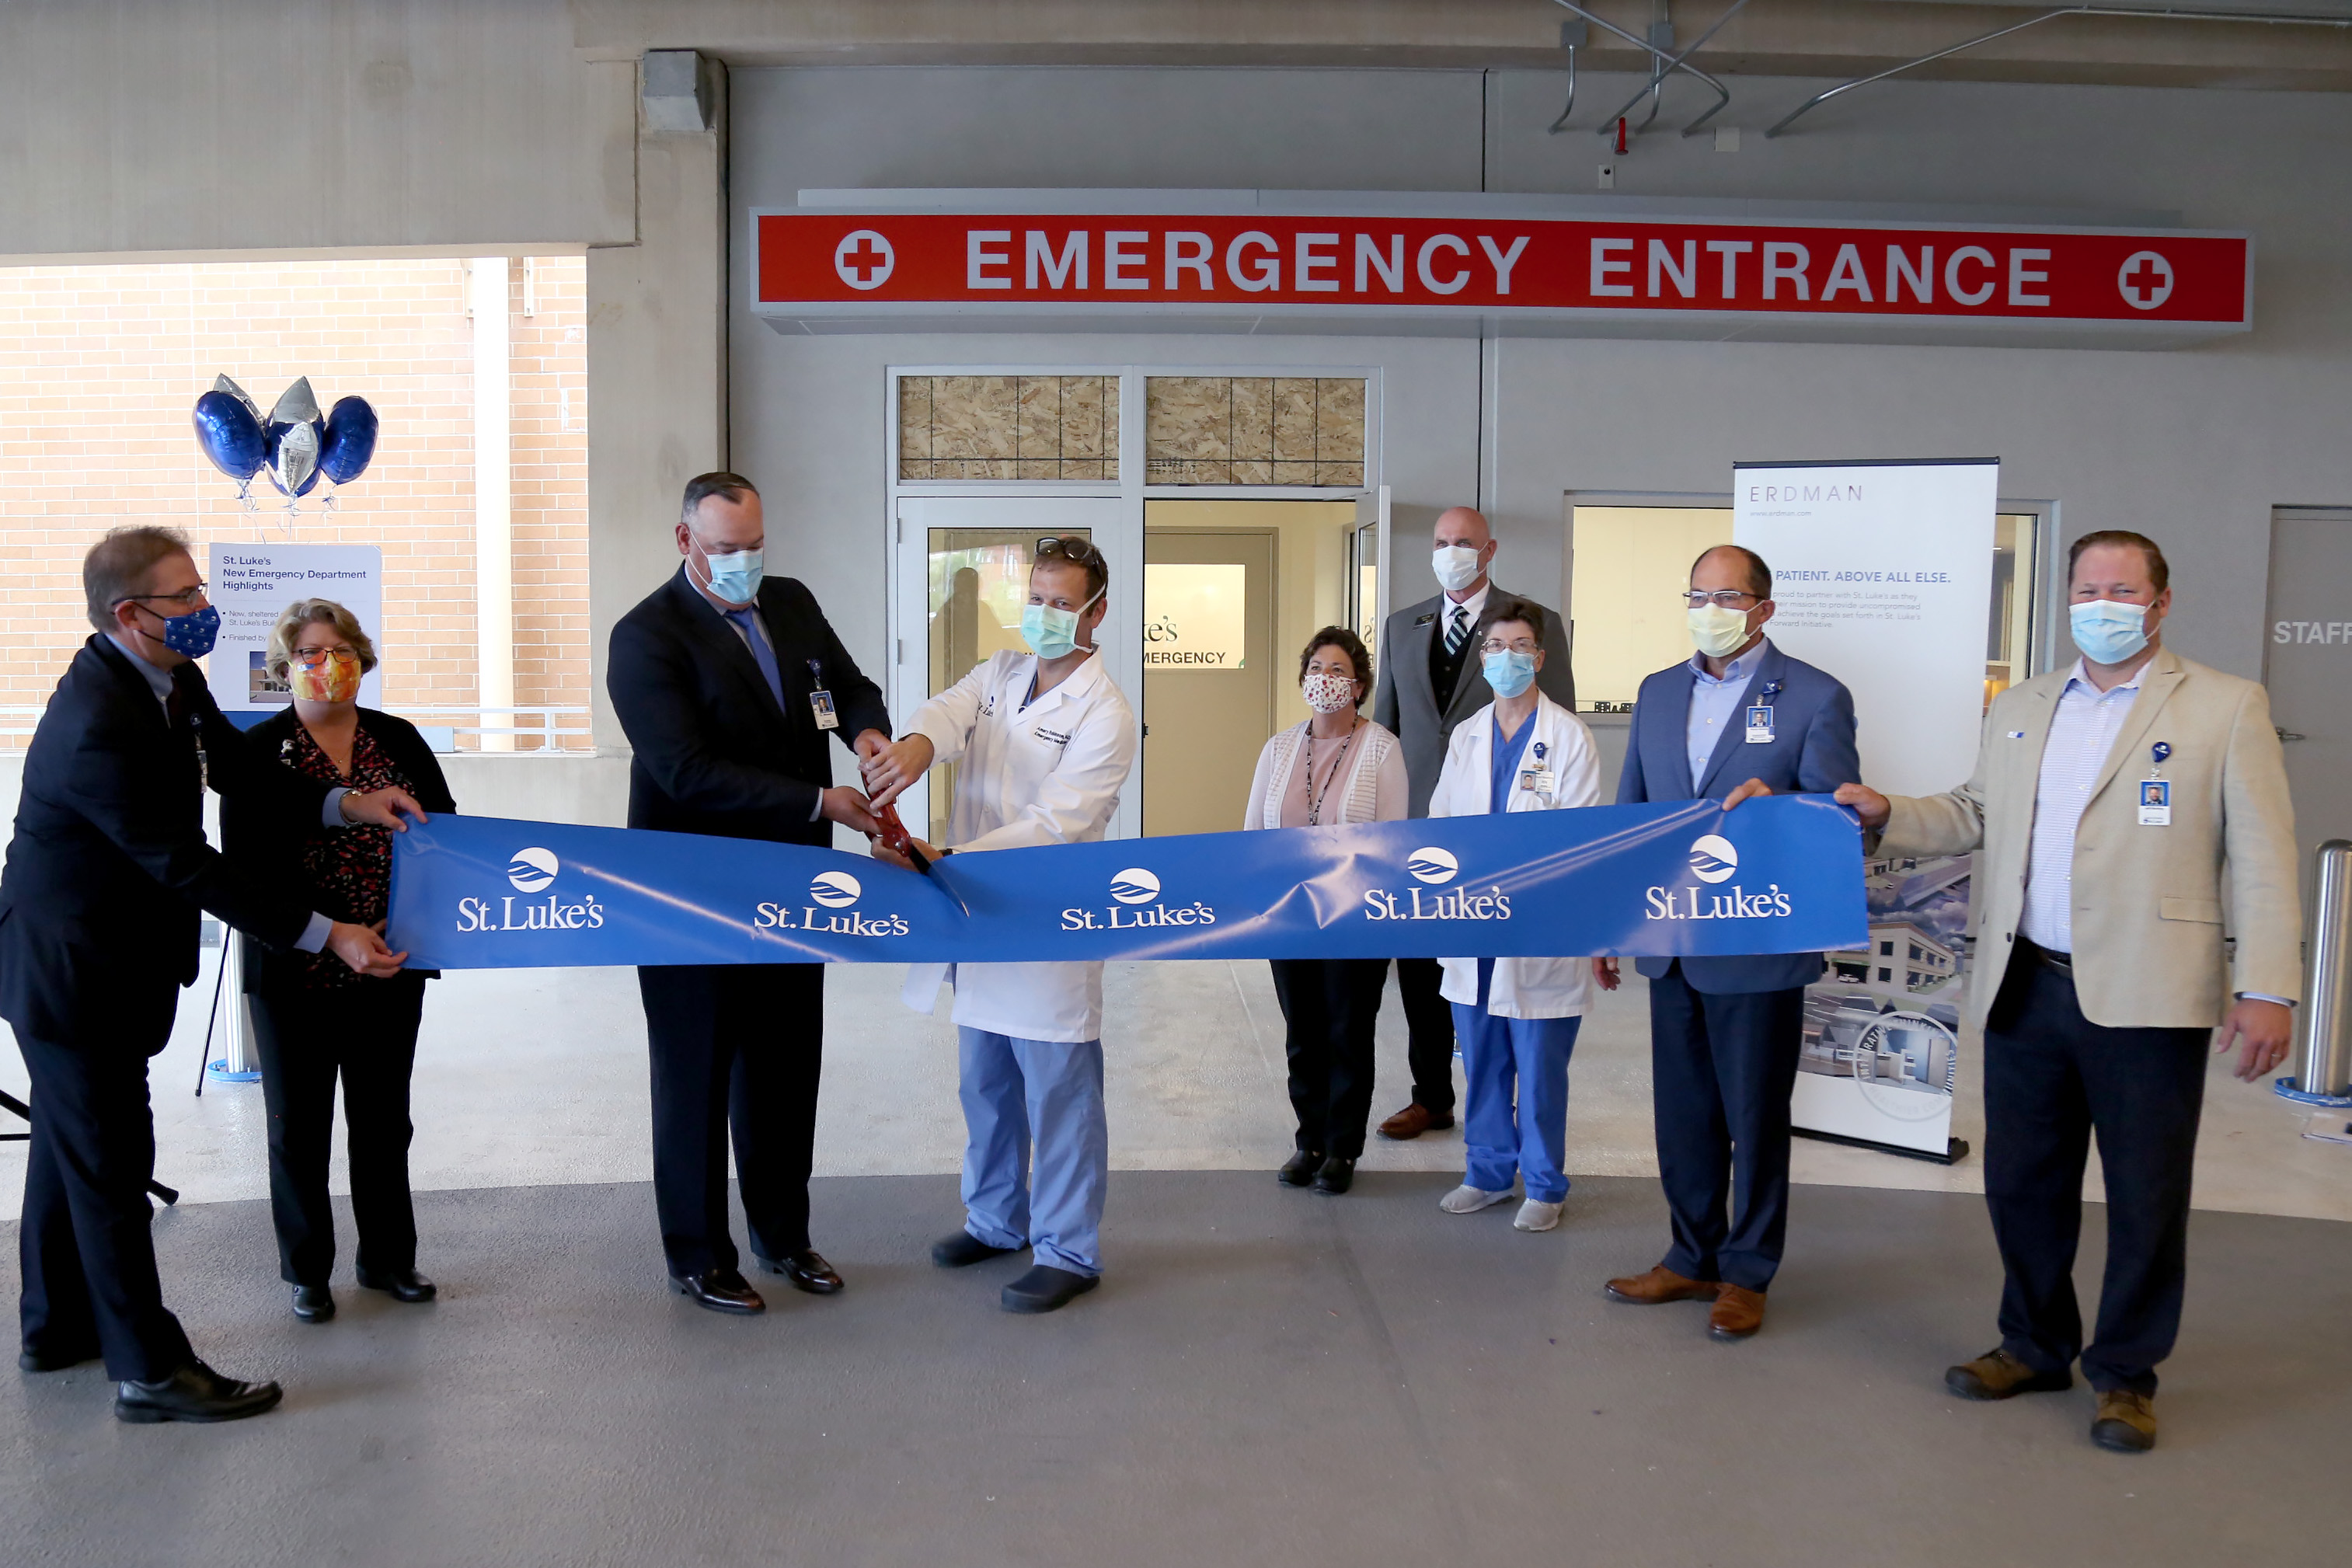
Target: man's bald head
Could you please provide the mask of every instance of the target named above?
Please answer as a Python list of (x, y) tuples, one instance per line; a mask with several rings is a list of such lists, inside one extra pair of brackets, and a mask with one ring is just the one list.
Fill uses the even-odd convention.
[(1458, 545), (1480, 551), (1493, 541), (1491, 526), (1483, 514), (1469, 507), (1457, 506), (1444, 510), (1437, 519), (1434, 532), (1434, 544), (1437, 549)]

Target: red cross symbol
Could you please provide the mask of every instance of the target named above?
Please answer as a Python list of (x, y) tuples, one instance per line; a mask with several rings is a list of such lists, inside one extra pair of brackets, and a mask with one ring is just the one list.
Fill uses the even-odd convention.
[(2174, 272), (2168, 259), (2154, 251), (2141, 250), (2127, 258), (2118, 274), (2118, 286), (2125, 301), (2136, 310), (2147, 310), (2156, 309), (2168, 299), (2175, 286)]
[(844, 283), (860, 291), (877, 289), (888, 279), (895, 267), (895, 254), (887, 237), (872, 229), (859, 229), (842, 238), (833, 257), (836, 273)]

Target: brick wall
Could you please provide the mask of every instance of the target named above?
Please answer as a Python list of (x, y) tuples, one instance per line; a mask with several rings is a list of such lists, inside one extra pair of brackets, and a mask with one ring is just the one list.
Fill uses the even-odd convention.
[[(379, 544), (384, 555), (383, 696), (393, 710), (477, 702), (473, 527), (471, 324), (465, 314), (464, 264), (456, 258), (0, 268), (0, 708), (40, 705), (88, 631), (78, 578), (81, 554), (106, 528), (129, 521), (172, 523), (193, 536), (201, 563), (207, 542), (285, 537), (283, 502), (263, 475), (252, 483), (260, 510), (249, 513), (197, 448), (188, 419), (194, 401), (223, 372), (236, 379), (266, 410), (295, 376), (309, 374), (323, 409), (346, 394), (367, 396), (380, 416), (381, 439), (370, 468), (322, 515), (315, 490), (291, 525), (295, 541)], [(523, 267), (514, 266), (510, 295), (516, 701), (584, 704), (589, 681), (584, 266), (578, 256), (533, 261), (533, 313), (525, 317)]]

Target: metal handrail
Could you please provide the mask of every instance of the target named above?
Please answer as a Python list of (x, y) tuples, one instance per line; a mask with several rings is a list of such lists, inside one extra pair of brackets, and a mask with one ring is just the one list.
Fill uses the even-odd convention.
[(1793, 121), (1819, 105), (1859, 87), (1869, 85), (2063, 16), (2078, 15), (2200, 22), (2238, 22), (2284, 26), (2302, 25), (2352, 28), (2352, 17), (2333, 17), (2294, 14), (2210, 12), (2177, 9), (2077, 5), (2055, 8), (1874, 74), (1837, 85), (1809, 99), (1764, 132), (1767, 139), (1776, 138)]

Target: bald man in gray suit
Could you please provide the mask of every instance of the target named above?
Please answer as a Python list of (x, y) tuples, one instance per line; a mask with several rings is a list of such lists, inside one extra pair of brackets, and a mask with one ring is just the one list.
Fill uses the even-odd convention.
[[(1491, 585), (1489, 573), (1498, 545), (1487, 520), (1474, 509), (1454, 506), (1439, 515), (1434, 531), (1433, 565), (1442, 594), (1391, 613), (1383, 629), (1378, 662), (1374, 720), (1398, 736), (1408, 766), (1410, 816), (1424, 817), (1454, 726), (1495, 700), (1472, 644)], [(1450, 1005), (1439, 995), (1440, 968), (1433, 959), (1398, 959), (1395, 963), (1410, 1033), (1409, 1058), (1413, 1079), (1412, 1102), (1380, 1125), (1383, 1137), (1404, 1140), (1454, 1126), (1453, 1025)], [(1557, 611), (1544, 608), (1543, 646), (1559, 653), (1544, 661), (1536, 681), (1546, 696), (1574, 711), (1570, 637)]]

